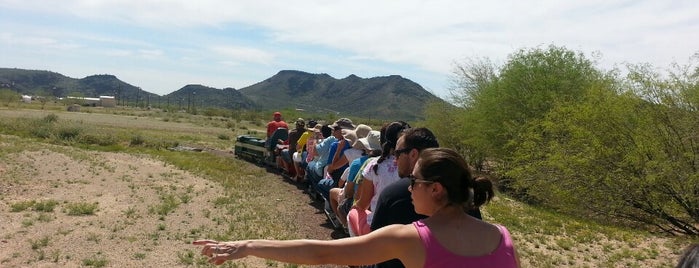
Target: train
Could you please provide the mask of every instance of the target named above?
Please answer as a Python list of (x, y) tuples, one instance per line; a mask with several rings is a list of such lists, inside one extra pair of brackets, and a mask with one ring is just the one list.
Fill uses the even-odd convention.
[(258, 164), (258, 165), (277, 166), (276, 157), (279, 156), (275, 153), (277, 148), (277, 142), (272, 142), (270, 141), (287, 140), (288, 138), (288, 129), (284, 128), (279, 128), (272, 134), (268, 140), (249, 135), (241, 135), (237, 136), (235, 145), (234, 146), (234, 153), (236, 157)]

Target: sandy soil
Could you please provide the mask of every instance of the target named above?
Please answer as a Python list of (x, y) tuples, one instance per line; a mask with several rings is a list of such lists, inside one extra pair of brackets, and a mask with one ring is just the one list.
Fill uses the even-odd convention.
[[(223, 195), (219, 187), (212, 182), (153, 159), (120, 153), (90, 152), (64, 147), (58, 149), (20, 152), (12, 154), (0, 163), (0, 267), (75, 267), (98, 266), (103, 259), (107, 267), (167, 267), (186, 266), (193, 259), (195, 266), (199, 257), (197, 249), (186, 242), (203, 237), (202, 230), (215, 230), (220, 227), (206, 213), (213, 215), (225, 212), (212, 205), (212, 200)], [(289, 183), (278, 183), (294, 197), (283, 196), (289, 204), (302, 203), (293, 209), (303, 227), (291, 231), (305, 234), (305, 238), (331, 239), (334, 231), (328, 227), (324, 217), (315, 207), (307, 205), (310, 200), (297, 187)], [(181, 204), (164, 218), (153, 212), (154, 204), (162, 204), (161, 197), (167, 194), (178, 196), (186, 195), (191, 198), (189, 202)], [(12, 205), (25, 201), (41, 201), (54, 200), (58, 202), (53, 212), (43, 212), (30, 209), (11, 213)], [(67, 208), (73, 204), (86, 204), (97, 203), (98, 207), (94, 215), (74, 216), (68, 215)], [(270, 263), (252, 257), (236, 262), (238, 267), (264, 267)]]

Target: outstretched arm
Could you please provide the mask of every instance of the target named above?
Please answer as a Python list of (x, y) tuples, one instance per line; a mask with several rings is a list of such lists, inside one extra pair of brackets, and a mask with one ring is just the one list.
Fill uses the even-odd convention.
[(393, 258), (404, 259), (415, 254), (415, 249), (419, 250), (421, 246), (418, 234), (412, 225), (391, 225), (363, 236), (332, 240), (249, 240), (243, 241), (221, 242), (210, 240), (196, 240), (192, 244), (204, 246), (201, 253), (210, 257), (209, 261), (218, 265), (230, 260), (251, 256), (291, 263), (302, 264), (312, 264), (367, 265), (382, 262)]

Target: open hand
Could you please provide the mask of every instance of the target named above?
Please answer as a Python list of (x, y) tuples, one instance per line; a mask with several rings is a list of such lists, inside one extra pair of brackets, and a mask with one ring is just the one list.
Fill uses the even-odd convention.
[(209, 262), (218, 265), (222, 264), (226, 261), (244, 257), (239, 254), (238, 247), (235, 242), (220, 242), (213, 240), (197, 240), (191, 244), (196, 245), (203, 246), (201, 254), (209, 257)]

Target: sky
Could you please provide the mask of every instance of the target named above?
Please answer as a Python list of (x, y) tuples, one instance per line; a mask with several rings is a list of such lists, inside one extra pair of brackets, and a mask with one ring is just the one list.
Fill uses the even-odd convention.
[(283, 70), (296, 70), (312, 73), (326, 73), (339, 80), (352, 74), (365, 78), (396, 75), (412, 80), (439, 97), (446, 98), (452, 85), (452, 73), (456, 64), (485, 59), (498, 64), (504, 64), (510, 55), (521, 49), (543, 48), (553, 45), (584, 53), (591, 59), (596, 55), (600, 69), (608, 69), (628, 63), (648, 63), (662, 70), (674, 62), (685, 63), (699, 51), (699, 1), (591, 0), (579, 1), (543, 0), (539, 1), (521, 0), (481, 1), (462, 0), (340, 1), (301, 0), (297, 1), (182, 0), (0, 0), (0, 67), (53, 71), (76, 79), (97, 74), (111, 74), (130, 84), (160, 95), (169, 94), (189, 84), (197, 84), (222, 89), (228, 87), (240, 89), (262, 81)]

